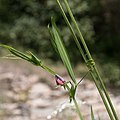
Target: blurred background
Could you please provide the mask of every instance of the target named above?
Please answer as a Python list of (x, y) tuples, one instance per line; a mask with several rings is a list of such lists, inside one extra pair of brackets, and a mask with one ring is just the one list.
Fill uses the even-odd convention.
[[(55, 1), (51, 0), (23, 0), (25, 1), (17, 0), (0, 0), (0, 43), (8, 44), (20, 49), (24, 50), (30, 50), (37, 54), (41, 58), (45, 58), (57, 61), (59, 60), (59, 58), (54, 51), (50, 41), (50, 38), (47, 27), (50, 21), (50, 17), (53, 16), (56, 18), (57, 24), (61, 30), (62, 35), (66, 46), (68, 50), (73, 63), (73, 64), (77, 65), (76, 64), (82, 61), (81, 57), (79, 54), (70, 32), (65, 23), (57, 5)], [(116, 81), (118, 82), (116, 85), (120, 83), (118, 81), (120, 77), (118, 70), (120, 65), (120, 48), (119, 50), (120, 44), (120, 32), (119, 28), (120, 24), (120, 9), (119, 11), (120, 4), (120, 0), (94, 0), (90, 2), (89, 0), (77, 0), (71, 1), (69, 0), (70, 5), (77, 20), (82, 32), (91, 52), (96, 59), (97, 57), (97, 61), (102, 62), (100, 67), (102, 64), (103, 70), (107, 71), (105, 75), (110, 78), (112, 83)], [(112, 76), (115, 76), (115, 80), (112, 80)], [(2, 55), (3, 50), (0, 50)], [(76, 55), (76, 57), (73, 56)]]
[[(64, 21), (64, 20), (56, 3), (54, 0), (23, 0), (25, 1), (19, 0), (0, 0), (0, 43), (10, 45), (22, 51), (27, 51), (29, 50), (36, 54), (37, 56), (47, 62), (47, 64), (53, 68), (67, 78), (67, 74), (65, 69), (60, 62), (60, 58), (55, 52), (50, 41), (50, 38), (47, 26), (50, 22), (50, 17), (53, 16), (55, 17), (57, 24), (60, 29), (65, 45), (67, 49), (75, 71), (77, 77), (81, 77), (86, 71), (83, 59), (82, 58), (78, 51), (71, 34), (67, 26)], [(104, 81), (110, 90), (117, 88), (119, 88), (120, 84), (120, 24), (120, 0), (91, 0), (93, 1), (87, 0), (68, 0), (73, 12), (76, 19), (84, 37), (89, 48), (95, 60), (103, 78), (104, 78)], [(48, 79), (49, 77), (45, 78), (46, 74), (45, 72), (42, 78), (37, 69), (32, 66), (23, 62), (7, 60), (1, 60), (0, 67), (0, 74), (5, 76), (8, 78), (1, 78), (1, 82), (3, 79), (12, 79), (16, 77), (16, 79), (24, 79), (17, 76), (28, 76), (32, 74), (39, 76), (36, 81), (40, 79)], [(7, 54), (5, 50), (0, 48), (0, 53), (2, 57)], [(24, 94), (20, 93), (24, 99), (26, 91), (23, 92)], [(13, 89), (17, 85), (13, 85), (11, 89)], [(4, 112), (2, 110), (1, 114), (2, 116)], [(24, 103), (25, 102), (20, 102), (20, 105)], [(8, 80), (4, 86), (8, 84)], [(13, 80), (10, 84), (14, 84)], [(32, 86), (28, 86), (28, 90)], [(22, 70), (25, 65), (24, 71)], [(16, 73), (16, 76), (12, 75)], [(59, 70), (57, 69), (59, 66)]]

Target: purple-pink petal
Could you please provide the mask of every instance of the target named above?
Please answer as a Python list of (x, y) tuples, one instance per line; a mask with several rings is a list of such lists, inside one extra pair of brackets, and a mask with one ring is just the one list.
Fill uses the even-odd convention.
[(62, 77), (56, 74), (55, 77), (55, 78), (57, 85), (64, 85), (65, 81)]

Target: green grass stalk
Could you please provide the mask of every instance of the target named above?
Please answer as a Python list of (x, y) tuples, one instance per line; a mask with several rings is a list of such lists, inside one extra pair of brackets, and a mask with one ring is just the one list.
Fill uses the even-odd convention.
[(76, 100), (76, 98), (73, 98), (73, 101), (75, 105), (77, 112), (79, 116), (80, 120), (84, 120), (81, 113), (80, 109)]
[(95, 71), (97, 75), (98, 76), (102, 87), (107, 99), (113, 113), (116, 120), (119, 120), (116, 112), (113, 105), (108, 93), (106, 89), (102, 79), (100, 75), (96, 66), (94, 66)]
[[(76, 100), (76, 99), (75, 95), (73, 98), (72, 96), (72, 99), (76, 108), (77, 112), (79, 116), (79, 118), (80, 120), (84, 120), (81, 112), (78, 104)], [(66, 87), (69, 92), (70, 95), (71, 90), (67, 84), (66, 83)]]
[[(69, 20), (67, 18), (67, 16), (66, 16), (61, 4), (60, 5), (60, 1), (58, 0), (57, 1), (57, 2), (61, 10), (63, 16), (73, 35), (75, 41), (86, 63), (88, 67), (88, 69), (92, 69), (91, 74), (93, 78), (97, 88), (98, 88), (98, 90), (101, 96), (105, 106), (111, 119), (112, 120), (114, 120), (113, 116), (114, 115), (115, 119), (118, 120), (117, 114), (113, 106), (109, 96), (106, 89), (102, 79), (101, 78), (98, 71), (96, 66), (89, 51), (84, 39), (80, 30), (74, 17), (67, 1), (68, 0), (64, 0), (64, 3), (67, 9), (70, 16), (75, 27), (81, 40), (81, 42), (83, 46), (86, 53), (84, 54), (83, 50), (81, 50), (80, 49), (82, 49), (80, 43), (79, 43), (74, 31), (71, 25), (70, 24)], [(106, 96), (104, 97), (104, 95), (101, 94), (103, 94), (101, 88), (99, 87), (99, 83), (97, 81), (97, 77), (101, 85), (105, 95)], [(110, 107), (109, 109), (108, 105), (106, 101), (105, 97), (108, 98), (107, 99), (108, 103), (109, 103)], [(111, 112), (110, 109), (111, 107), (112, 113)], [(113, 115), (111, 114), (114, 113), (113, 114)]]

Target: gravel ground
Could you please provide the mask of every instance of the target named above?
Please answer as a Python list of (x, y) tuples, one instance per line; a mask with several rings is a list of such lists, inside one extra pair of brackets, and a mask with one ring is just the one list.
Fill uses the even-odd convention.
[[(0, 61), (0, 120), (62, 120), (78, 120), (78, 119), (74, 105), (69, 103), (68, 93), (61, 88), (55, 88), (56, 84), (55, 83), (54, 77), (46, 73), (45, 71), (30, 64), (25, 62), (15, 61), (10, 61), (4, 60), (6, 61)], [(101, 99), (93, 82), (90, 81), (86, 79), (84, 80), (83, 80), (79, 87), (77, 91), (77, 100), (80, 108), (85, 119), (86, 120), (90, 120), (90, 109), (91, 105), (93, 106), (93, 110), (95, 114), (96, 120), (98, 120), (99, 116), (102, 120), (109, 120), (109, 118), (106, 112)], [(118, 94), (114, 94), (116, 90), (111, 90), (109, 93), (118, 112), (120, 118), (120, 96), (119, 92), (120, 90), (117, 90)], [(67, 80), (70, 78), (67, 75), (65, 70), (63, 69), (58, 70), (58, 67), (55, 67), (60, 74), (61, 75)], [(81, 78), (77, 78), (78, 81)]]

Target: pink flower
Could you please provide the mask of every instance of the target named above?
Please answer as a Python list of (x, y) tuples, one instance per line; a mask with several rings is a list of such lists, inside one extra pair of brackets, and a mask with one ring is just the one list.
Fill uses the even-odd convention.
[(55, 77), (55, 78), (57, 85), (62, 85), (60, 86), (64, 85), (65, 81), (62, 77), (56, 74)]

